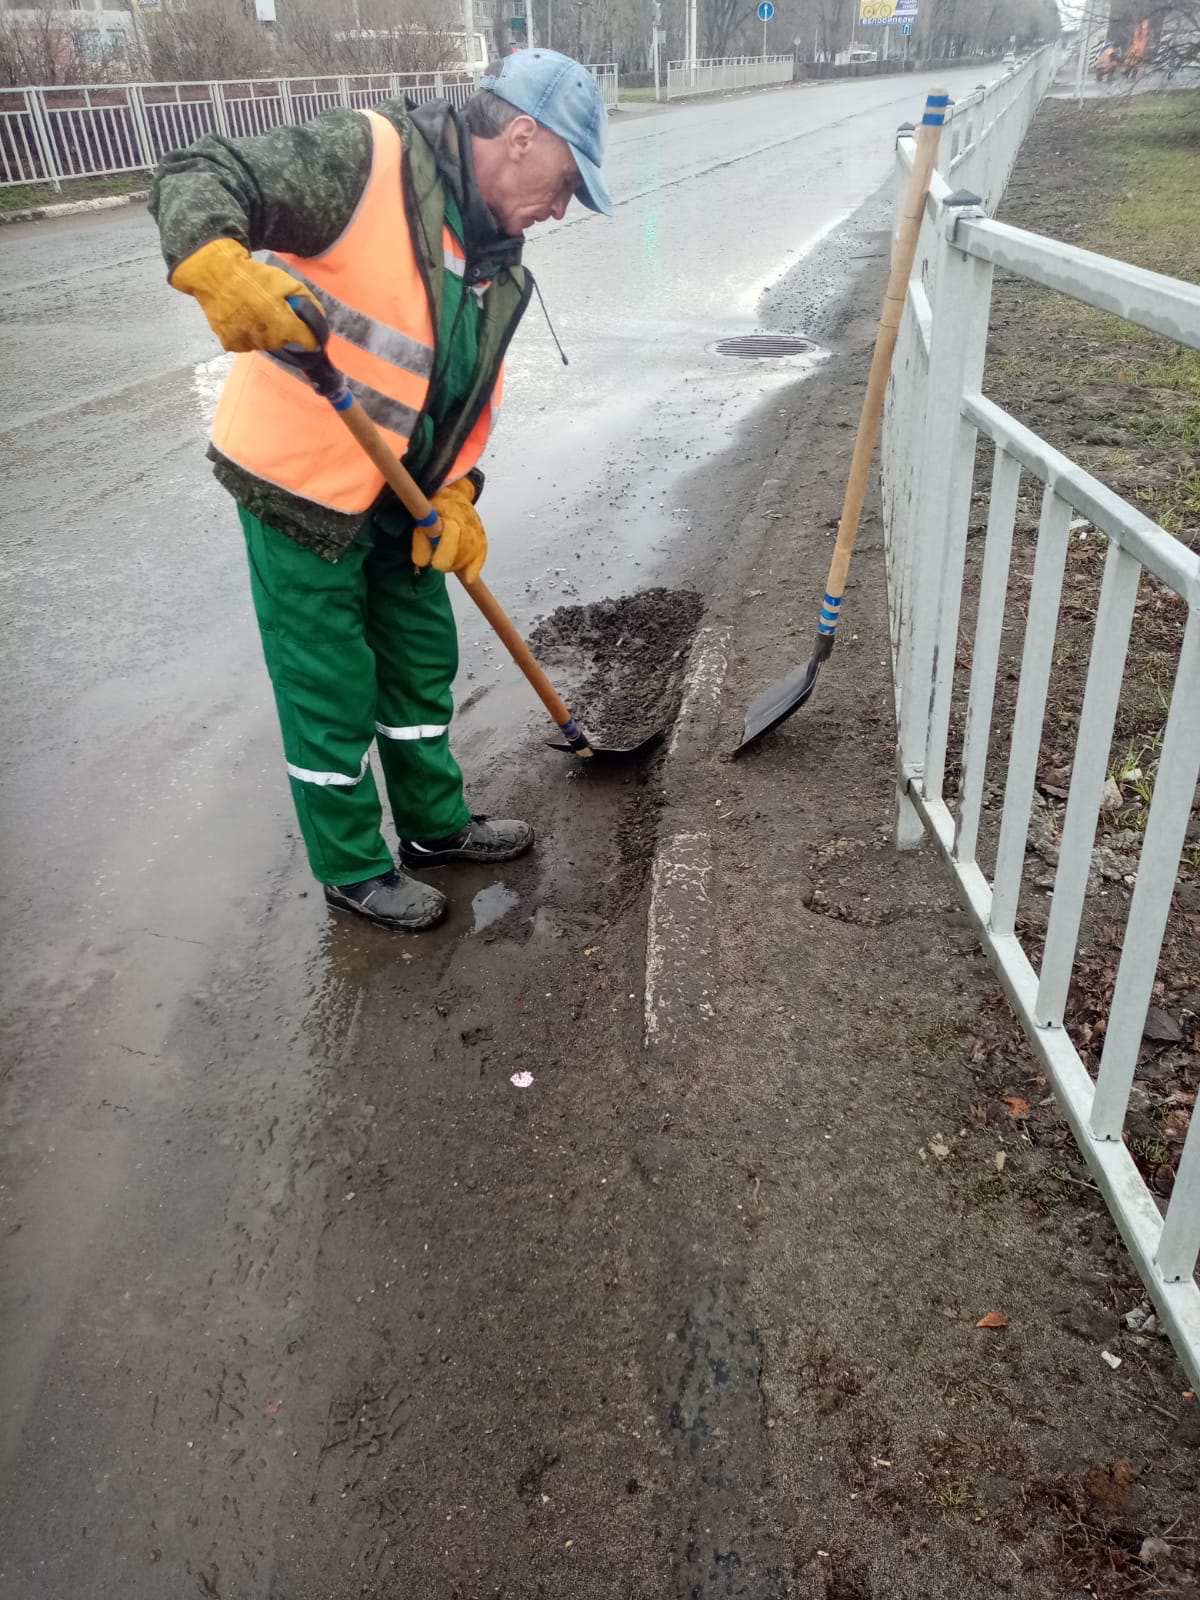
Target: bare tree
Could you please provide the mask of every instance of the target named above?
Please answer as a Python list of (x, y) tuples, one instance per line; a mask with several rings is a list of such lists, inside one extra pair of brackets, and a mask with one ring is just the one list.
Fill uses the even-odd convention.
[(454, 7), (432, 0), (282, 0), (279, 9), (279, 51), (288, 65), (305, 71), (361, 74), (442, 70), (457, 65), (462, 55), (461, 18)]
[[(654, 5), (651, 0), (535, 0), (535, 35), (538, 43), (549, 43), (552, 47), (585, 63), (615, 61), (627, 70), (643, 70), (647, 64)], [(663, 26), (670, 27), (670, 8), (680, 0), (662, 0)], [(511, 14), (520, 15), (525, 0), (518, 0)]]
[(197, 81), (237, 77), (244, 78), (268, 75), (274, 68), (270, 34), (255, 20), (252, 5), (248, 11), (239, 0), (165, 0), (161, 12), (142, 13), (139, 25), (147, 75), (159, 81)]
[(744, 33), (756, 14), (752, 0), (706, 0), (703, 9), (702, 38), (704, 55), (718, 57), (742, 53), (747, 44)]
[(0, 10), (0, 85), (9, 86), (73, 84), (107, 80), (120, 58), (107, 42), (102, 43), (97, 29), (95, 44), (84, 44), (87, 14), (81, 11), (73, 16), (49, 0), (31, 0), (19, 16)]

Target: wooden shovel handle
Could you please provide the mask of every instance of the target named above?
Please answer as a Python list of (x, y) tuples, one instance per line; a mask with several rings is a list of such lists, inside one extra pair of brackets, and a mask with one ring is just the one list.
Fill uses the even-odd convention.
[(827, 604), (823, 612), (821, 632), (831, 635), (836, 629), (838, 614), (866, 494), (871, 463), (876, 447), (893, 356), (949, 98), (945, 91), (933, 90), (927, 97), (925, 113), (917, 135), (915, 159), (904, 200), (865, 394), (826, 589)]
[[(562, 727), (571, 721), (570, 709), (554, 689), (522, 637), (498, 601), (482, 580), (471, 583), (463, 582), (463, 587), (495, 632), (557, 725)], [(350, 406), (337, 412), (345, 425), (417, 522), (424, 522), (435, 513), (435, 509), (356, 399)], [(432, 539), (438, 536), (440, 522), (428, 529)]]

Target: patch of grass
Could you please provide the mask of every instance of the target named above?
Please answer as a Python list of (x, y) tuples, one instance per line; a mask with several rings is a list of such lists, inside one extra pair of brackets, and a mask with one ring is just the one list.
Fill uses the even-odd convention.
[(928, 1503), (945, 1509), (957, 1509), (973, 1505), (975, 1501), (975, 1491), (973, 1485), (964, 1481), (951, 1481), (930, 1486), (927, 1496)]
[(1134, 1154), (1150, 1167), (1156, 1168), (1168, 1163), (1170, 1159), (1170, 1150), (1162, 1139), (1156, 1136), (1146, 1136), (1144, 1137), (1134, 1137), (1129, 1140), (1130, 1147)]
[[(1003, 330), (987, 371), (1001, 404), (1008, 395), (1035, 429), (1186, 543), (1200, 538), (1200, 355), (1124, 320), (1014, 278), (1003, 277), (997, 284), (996, 303)], [(1200, 189), (1200, 91), (1134, 96), (1117, 104), (1088, 106), (1085, 119), (1057, 103), (1040, 113), (1043, 141), (1056, 140), (1054, 152), (1076, 177), (1069, 189), (1048, 172), (1032, 218), (1016, 214), (1010, 219), (1135, 265), (1194, 282), (1200, 281), (1200, 207), (1193, 202)]]
[(1200, 470), (1181, 471), (1177, 479), (1154, 498), (1158, 519), (1168, 532), (1181, 536), (1200, 518)]
[(133, 173), (94, 178), (64, 180), (61, 189), (56, 190), (50, 183), (22, 185), (0, 188), (0, 212), (21, 211), (71, 201), (123, 195), (147, 189), (150, 183), (150, 173), (143, 171)]
[(1200, 398), (1200, 353), (1189, 350), (1174, 350), (1132, 365), (1121, 373), (1124, 380), (1145, 387), (1182, 393)]

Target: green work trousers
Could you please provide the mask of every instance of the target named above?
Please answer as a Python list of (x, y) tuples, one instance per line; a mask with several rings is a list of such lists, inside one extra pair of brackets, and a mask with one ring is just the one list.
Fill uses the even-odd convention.
[(391, 871), (395, 863), (382, 837), (380, 800), (368, 761), (371, 742), (376, 738), (393, 820), (401, 838), (435, 839), (450, 836), (470, 821), (459, 768), (449, 749), (453, 681), (458, 665), (457, 632), (444, 577), (428, 568), (418, 575), (412, 565), (408, 538), (387, 533), (373, 521), (335, 565), (238, 507), (248, 552), (252, 596), (276, 701), (292, 795), (312, 871), (321, 882), (340, 886)]

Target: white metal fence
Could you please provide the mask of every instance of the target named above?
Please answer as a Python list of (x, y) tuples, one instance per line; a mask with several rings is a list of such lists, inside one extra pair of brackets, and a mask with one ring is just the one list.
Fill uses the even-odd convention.
[(954, 187), (969, 189), (978, 196), (990, 215), (1000, 200), (1027, 128), (1054, 77), (1059, 57), (1057, 49), (1048, 45), (991, 84), (982, 86), (955, 103), (939, 155), (939, 170), (954, 181)]
[[(1122, 1134), (1200, 766), (1200, 557), (982, 393), (993, 271), (996, 266), (1200, 350), (1200, 288), (996, 222), (956, 188), (963, 169), (976, 171), (994, 201), (1020, 139), (1007, 136), (990, 156), (978, 135), (945, 160), (955, 184), (936, 174), (893, 369), (883, 455), (889, 594), (897, 703), (901, 844), (932, 836), (954, 876), (996, 969), (1191, 1379), (1200, 1384), (1200, 1294), (1194, 1274), (1200, 1242), (1200, 1113), (1193, 1115), (1165, 1214), (1143, 1180)], [(1098, 1072), (1093, 1080), (1064, 1023), (1138, 586), (1145, 571), (1181, 598), (1187, 618)], [(1042, 954), (1036, 970), (1018, 932), (1017, 919), (1071, 522), (1083, 517), (1107, 539), (1107, 552)], [(994, 707), (1021, 476), (1041, 486), (1041, 510), (1014, 714), (1001, 722)], [(980, 434), (995, 448), (973, 643), (965, 666), (958, 639), (975, 460)], [(998, 833), (988, 824), (991, 876), (979, 859), (987, 761), (1007, 741), (1008, 755)], [(967, 701), (958, 793), (945, 792), (952, 702), (957, 687)], [(900, 172), (911, 167), (913, 141), (904, 136), (897, 147)]]
[[(403, 94), (418, 102), (444, 97), (460, 107), (474, 90), (476, 78), (456, 72), (139, 84), (0, 90), (0, 186), (50, 181), (58, 189), (64, 179), (152, 170), (166, 153), (211, 132), (238, 138), (263, 133), (282, 124), (298, 124), (334, 108), (366, 109)], [(613, 63), (589, 67), (610, 109), (618, 104), (618, 71)]]
[(794, 58), (791, 54), (765, 56), (702, 59), (695, 62), (673, 61), (667, 65), (667, 99), (672, 98), (791, 82), (794, 75)]

